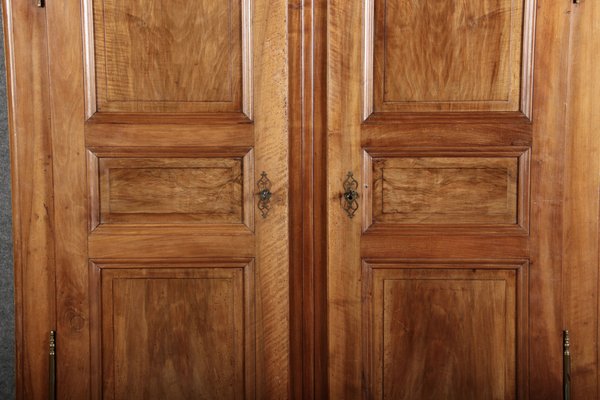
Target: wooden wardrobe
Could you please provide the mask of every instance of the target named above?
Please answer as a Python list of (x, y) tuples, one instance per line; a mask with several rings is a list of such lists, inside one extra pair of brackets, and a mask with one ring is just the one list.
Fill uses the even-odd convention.
[(351, 0), (3, 0), (9, 98), (13, 188), (16, 305), (17, 381), (19, 399), (519, 399), (598, 399), (600, 134), (600, 4), (597, 0)]

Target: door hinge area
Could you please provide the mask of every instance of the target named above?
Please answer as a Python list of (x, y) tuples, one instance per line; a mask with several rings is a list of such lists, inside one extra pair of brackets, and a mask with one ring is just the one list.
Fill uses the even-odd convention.
[(570, 400), (571, 386), (571, 365), (570, 342), (569, 331), (564, 329), (563, 334), (563, 400)]
[(48, 398), (51, 400), (56, 400), (56, 332), (52, 329), (49, 336), (49, 393)]
[(36, 0), (36, 6), (40, 8), (44, 8), (45, 6), (45, 0)]

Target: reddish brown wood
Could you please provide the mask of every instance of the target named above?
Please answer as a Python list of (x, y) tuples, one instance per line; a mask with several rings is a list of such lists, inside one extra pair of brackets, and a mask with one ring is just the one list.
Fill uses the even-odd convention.
[[(457, 262), (481, 267), (509, 259), (506, 265), (532, 259), (514, 288), (519, 325), (518, 356), (498, 352), (494, 358), (508, 360), (508, 371), (517, 364), (519, 396), (546, 400), (560, 397), (560, 331), (567, 326), (572, 332), (574, 398), (598, 397), (598, 224), (598, 192), (595, 85), (598, 8), (588, 1), (573, 7), (569, 1), (537, 2), (535, 71), (531, 70), (532, 1), (524, 1), (525, 22), (520, 110), (516, 112), (412, 113), (375, 112), (363, 125), (365, 92), (361, 87), (363, 42), (344, 37), (343, 29), (360, 38), (362, 4), (333, 0), (290, 0), (287, 4), (253, 1), (254, 41), (249, 43), (249, 31), (240, 32), (241, 58), (252, 58), (255, 68), (241, 67), (238, 107), (248, 115), (233, 111), (192, 114), (95, 113), (91, 15), (91, 3), (49, 3), (45, 13), (29, 2), (4, 1), (12, 143), (17, 321), (17, 373), (20, 399), (45, 397), (47, 330), (58, 326), (59, 359), (70, 359), (59, 368), (59, 397), (100, 398), (103, 380), (91, 370), (87, 351), (95, 361), (102, 359), (100, 291), (88, 282), (88, 257), (124, 259), (123, 263), (148, 265), (185, 256), (218, 259), (256, 258), (256, 391), (258, 398), (364, 398), (361, 363), (365, 346), (350, 336), (361, 330), (361, 296), (367, 294), (356, 253), (370, 262), (393, 264), (391, 275), (403, 277), (397, 265), (409, 263), (422, 270), (427, 256), (439, 276), (449, 278)], [(497, 156), (497, 147), (512, 148), (519, 160), (518, 224), (491, 224), (424, 227), (418, 224), (372, 226), (362, 238), (359, 217), (350, 222), (340, 210), (340, 182), (350, 168), (360, 175), (363, 148), (386, 157), (419, 157), (426, 148), (430, 157), (455, 157), (456, 148), (471, 148), (480, 156)], [(94, 166), (100, 157), (134, 159), (144, 147), (143, 157), (195, 159), (210, 147), (211, 157), (229, 157), (255, 147), (256, 165), (244, 171), (244, 224), (208, 224), (175, 221), (129, 221), (99, 226), (101, 205), (86, 202), (101, 195), (91, 183), (100, 172)], [(254, 174), (266, 169), (274, 184), (272, 220), (248, 219), (253, 204)], [(249, 26), (250, 2), (240, 0), (242, 24)], [(58, 286), (59, 313), (54, 314), (54, 264)], [(529, 88), (533, 79), (536, 87), (532, 114)], [(531, 332), (526, 331), (528, 306), (531, 310)], [(168, 271), (180, 279), (191, 271)], [(240, 391), (239, 379), (226, 382)], [(531, 186), (526, 172), (531, 157)], [(252, 386), (255, 377), (248, 374), (247, 383)], [(256, 87), (251, 94), (250, 74)]]
[(560, 399), (562, 380), (562, 354), (560, 344), (563, 329), (562, 318), (563, 307), (562, 286), (559, 278), (562, 272), (563, 203), (562, 205), (565, 137), (565, 111), (568, 59), (568, 37), (570, 17), (566, 11), (570, 6), (570, 1), (544, 2), (542, 7), (537, 7), (536, 24), (533, 111), (533, 130), (531, 184), (531, 259), (530, 314), (533, 319), (531, 324), (529, 378), (531, 399)]
[(324, 97), (326, 70), (325, 56), (326, 44), (325, 26), (326, 16), (326, 0), (297, 0), (289, 4), (290, 61), (290, 169), (293, 173), (290, 178), (290, 196), (291, 262), (290, 267), (293, 280), (290, 288), (292, 301), (291, 315), (292, 375), (292, 398), (303, 399), (325, 398), (327, 389), (326, 352), (326, 244), (325, 239), (327, 222), (326, 218), (327, 200), (325, 193), (327, 180), (325, 143), (326, 139)]
[[(430, 399), (436, 398), (459, 399), (502, 398), (507, 399), (522, 398), (523, 390), (517, 390), (517, 382), (524, 378), (518, 375), (527, 359), (519, 354), (519, 349), (527, 338), (527, 308), (523, 307), (527, 298), (527, 264), (507, 261), (483, 262), (455, 262), (446, 264), (442, 261), (422, 261), (414, 263), (409, 260), (363, 262), (363, 285), (366, 298), (363, 304), (363, 332), (365, 340), (365, 370), (367, 374), (367, 398)], [(444, 356), (443, 361), (437, 360), (440, 355)], [(433, 363), (436, 369), (428, 368)]]
[(56, 326), (54, 252), (55, 238), (53, 233), (54, 219), (54, 198), (52, 190), (53, 173), (49, 97), (46, 22), (46, 16), (44, 12), (31, 6), (30, 2), (17, 2), (5, 0), (2, 5), (7, 75), (7, 91), (9, 118), (12, 179), (12, 194), (15, 298), (16, 392), (17, 399), (45, 398), (48, 391), (48, 332)]
[(600, 102), (597, 97), (600, 90), (600, 70), (598, 66), (598, 55), (600, 51), (600, 3), (589, 1), (571, 5), (572, 22), (570, 34), (569, 79), (566, 115), (567, 122), (565, 154), (565, 179), (564, 206), (565, 227), (563, 232), (564, 248), (564, 266), (562, 276), (565, 291), (563, 324), (570, 331), (572, 362), (572, 399), (594, 399), (600, 397), (599, 360), (599, 316), (600, 242), (600, 136), (597, 131), (600, 124)]
[(105, 399), (130, 397), (135, 398), (187, 398), (191, 396), (217, 398), (254, 398), (255, 325), (249, 322), (254, 319), (254, 271), (252, 259), (239, 262), (196, 260), (177, 261), (165, 259), (142, 263), (122, 261), (92, 262), (90, 290), (98, 295), (91, 323), (95, 339), (101, 342), (105, 352), (95, 352), (91, 362), (96, 369), (104, 369)]
[[(111, 345), (103, 339), (112, 331), (115, 343), (128, 342), (128, 329), (114, 330), (112, 312), (128, 308), (104, 306), (101, 315), (88, 307), (102, 305), (102, 291), (89, 284), (90, 270), (82, 267), (91, 260), (129, 259), (132, 264), (143, 264), (150, 258), (183, 259), (201, 257), (210, 260), (241, 257), (254, 259), (256, 267), (250, 273), (255, 284), (231, 285), (235, 298), (256, 306), (256, 313), (244, 315), (244, 323), (255, 331), (255, 338), (236, 345), (250, 356), (235, 365), (238, 376), (241, 364), (251, 373), (215, 382), (218, 398), (230, 385), (248, 398), (285, 398), (289, 392), (289, 373), (288, 178), (287, 84), (288, 70), (285, 4), (258, 0), (251, 3), (245, 0), (228, 9), (236, 21), (232, 58), (252, 60), (253, 69), (236, 71), (232, 80), (238, 82), (234, 109), (222, 115), (160, 115), (161, 105), (128, 105), (150, 114), (101, 114), (105, 103), (100, 93), (100, 113), (90, 119), (95, 101), (89, 74), (94, 60), (82, 45), (98, 47), (89, 36), (95, 31), (89, 29), (90, 3), (47, 4), (50, 67), (49, 76), (53, 166), (60, 173), (54, 176), (56, 259), (58, 294), (58, 398), (110, 397), (112, 391), (102, 391), (118, 380), (118, 373), (110, 373)], [(170, 40), (169, 33), (181, 32), (169, 13), (180, 14), (187, 9), (181, 5), (159, 15), (154, 7), (144, 17), (141, 2), (131, 1), (116, 6), (136, 5), (133, 14), (117, 13), (133, 31), (147, 23), (141, 34), (155, 35), (156, 29), (165, 31), (160, 40)], [(182, 87), (177, 83), (177, 62), (167, 80), (127, 88), (144, 97), (152, 91), (168, 104)], [(271, 210), (267, 218), (262, 218), (256, 206), (256, 175), (265, 170), (272, 183)], [(171, 276), (177, 282), (168, 290), (178, 302), (193, 301), (195, 291), (185, 290), (178, 294), (174, 287), (185, 284), (189, 266)], [(167, 380), (179, 378), (163, 374), (154, 395), (177, 398), (182, 393), (170, 387)], [(107, 41), (105, 50), (121, 54), (126, 42)], [(212, 374), (211, 368), (201, 368), (191, 381), (195, 385)], [(131, 367), (136, 371), (136, 391), (144, 384), (143, 365)], [(215, 219), (214, 207), (225, 207), (233, 218)], [(212, 83), (227, 86), (227, 72), (214, 70), (215, 78), (226, 81)], [(154, 343), (159, 353), (167, 353), (170, 341)], [(206, 339), (210, 347), (220, 348), (218, 334)], [(169, 359), (162, 358), (155, 370), (169, 370)], [(193, 344), (202, 342), (202, 338), (178, 352), (194, 354)], [(148, 348), (130, 356), (143, 361)], [(232, 173), (224, 185), (221, 168)], [(107, 364), (90, 366), (90, 356)], [(171, 329), (182, 329), (184, 314)], [(138, 74), (138, 68), (125, 68), (126, 74)], [(170, 86), (155, 93), (153, 84)], [(252, 22), (253, 32), (239, 30)], [(184, 381), (187, 371), (176, 369)], [(160, 323), (149, 317), (149, 327)], [(123, 78), (120, 71), (114, 71), (116, 80)], [(31, 114), (36, 108), (28, 107), (22, 110)], [(238, 324), (231, 331), (243, 333)], [(218, 14), (229, 8), (217, 6)], [(111, 96), (125, 88), (119, 85)], [(237, 109), (247, 117), (232, 114)], [(208, 2), (193, 4), (215, 7)], [(119, 385), (116, 397), (125, 390)], [(47, 350), (35, 357), (47, 357)], [(179, 45), (199, 44), (197, 40)], [(204, 45), (215, 47), (215, 40)]]
[[(564, 129), (564, 109), (568, 36), (567, 2), (538, 3), (535, 70), (531, 76), (530, 65), (523, 65), (522, 78), (511, 82), (534, 82), (533, 113), (527, 111), (530, 94), (526, 83), (509, 96), (508, 112), (489, 112), (498, 108), (471, 104), (461, 90), (470, 91), (472, 82), (456, 90), (458, 104), (444, 104), (445, 79), (429, 93), (428, 66), (412, 69), (418, 76), (404, 86), (413, 103), (405, 104), (392, 98), (385, 104), (385, 89), (394, 79), (408, 82), (403, 76), (387, 75), (378, 69), (384, 62), (380, 47), (417, 43), (426, 49), (409, 53), (391, 49), (404, 55), (403, 65), (386, 64), (386, 68), (395, 68), (398, 73), (420, 63), (424, 54), (443, 67), (461, 61), (465, 46), (452, 47), (452, 40), (427, 41), (428, 35), (442, 32), (468, 42), (470, 29), (481, 29), (495, 36), (500, 24), (481, 25), (467, 18), (456, 23), (462, 27), (453, 32), (452, 16), (457, 8), (436, 7), (434, 13), (427, 5), (388, 1), (385, 11), (381, 2), (376, 2), (374, 17), (369, 4), (330, 0), (328, 10), (328, 195), (330, 199), (328, 214), (328, 320), (330, 397), (348, 399), (377, 397), (364, 383), (365, 370), (360, 361), (373, 356), (365, 347), (366, 336), (360, 332), (362, 318), (360, 310), (370, 293), (361, 283), (368, 279), (358, 265), (365, 257), (373, 261), (383, 258), (444, 259), (511, 259), (530, 260), (527, 286), (531, 295), (520, 303), (518, 313), (531, 308), (530, 316), (518, 328), (531, 327), (531, 333), (520, 331), (516, 334), (529, 338), (518, 346), (520, 364), (506, 352), (501, 356), (513, 363), (511, 371), (520, 371), (515, 390), (523, 396), (552, 399), (560, 396), (562, 365), (560, 358), (561, 268)], [(471, 149), (472, 156), (492, 160), (495, 146), (507, 147), (515, 162), (507, 167), (508, 185), (503, 191), (511, 203), (503, 220), (494, 220), (491, 203), (479, 192), (476, 203), (449, 216), (448, 211), (465, 204), (453, 204), (463, 194), (478, 190), (477, 178), (458, 178), (460, 168), (455, 168), (462, 154), (452, 152), (452, 147)], [(345, 216), (342, 181), (351, 170), (358, 179), (359, 204), (363, 209), (363, 226), (373, 226), (361, 234), (359, 221)], [(421, 34), (401, 42), (397, 31), (391, 39), (380, 33), (393, 23), (393, 28), (403, 32), (417, 29)], [(518, 38), (522, 49), (525, 62), (531, 64), (530, 35), (517, 33), (512, 39)], [(499, 167), (479, 165), (486, 177), (481, 180), (488, 186), (496, 179), (498, 189), (505, 184), (489, 170)], [(439, 184), (446, 191), (459, 182), (465, 184), (453, 195), (445, 192), (432, 207), (430, 200), (440, 193), (431, 184)], [(443, 174), (431, 170), (431, 162), (420, 158), (434, 154), (447, 168)], [(375, 41), (375, 71), (372, 82), (364, 75), (371, 62), (371, 39)], [(533, 29), (532, 2), (524, 2), (525, 29)], [(429, 25), (403, 17), (427, 9)], [(469, 58), (468, 72), (490, 66), (477, 61), (478, 54)], [(423, 105), (419, 101), (433, 94), (442, 96), (435, 105)], [(449, 334), (429, 343), (432, 349), (452, 339)], [(374, 90), (373, 115), (369, 116), (369, 100), (364, 91)], [(423, 192), (414, 208), (405, 209), (411, 196)], [(382, 176), (375, 162), (388, 163), (389, 173)], [(432, 359), (431, 367), (442, 373), (443, 359)], [(387, 186), (389, 193), (371, 196), (370, 191), (378, 191), (378, 185)], [(440, 384), (440, 393), (453, 388), (444, 386), (442, 376), (429, 384)], [(515, 70), (520, 67), (513, 57), (503, 60)], [(449, 17), (448, 26), (435, 23), (441, 15)], [(504, 196), (498, 190), (497, 205), (502, 209)], [(431, 207), (431, 218), (421, 213), (423, 206)], [(413, 164), (393, 161), (394, 157), (411, 159)], [(456, 3), (456, 7), (468, 8), (482, 5)], [(439, 280), (453, 278), (439, 270)], [(491, 13), (486, 21), (505, 18)], [(483, 192), (496, 193), (496, 189), (481, 186)], [(391, 12), (395, 17), (394, 22), (382, 16)], [(503, 49), (491, 56), (503, 58)], [(417, 109), (426, 113), (401, 113)], [(399, 292), (389, 302), (406, 295)], [(425, 154), (428, 148), (438, 148), (431, 154)], [(429, 318), (422, 312), (414, 318)], [(405, 170), (419, 168), (413, 175)], [(439, 48), (440, 43), (448, 43), (448, 48)], [(475, 223), (470, 213), (479, 214)], [(408, 95), (394, 89), (393, 94)], [(372, 17), (376, 26), (369, 26)]]

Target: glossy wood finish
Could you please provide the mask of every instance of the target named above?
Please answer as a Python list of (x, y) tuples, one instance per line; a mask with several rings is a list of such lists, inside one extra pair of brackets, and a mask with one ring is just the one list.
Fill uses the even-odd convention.
[(375, 223), (400, 224), (517, 224), (518, 158), (462, 157), (445, 158), (441, 157), (395, 157), (391, 155), (370, 160), (373, 175), (370, 184), (372, 196), (372, 217)]
[[(201, 158), (203, 153), (197, 153), (198, 157), (182, 158), (173, 157), (147, 158), (139, 153), (133, 158), (104, 157), (98, 158), (92, 153), (89, 157), (93, 157), (88, 166), (94, 172), (90, 183), (92, 210), (100, 213), (91, 216), (93, 229), (98, 223), (107, 224), (196, 223), (209, 224), (220, 223), (243, 224), (251, 212), (253, 189), (249, 188), (251, 181), (248, 177), (252, 171), (253, 157), (242, 158), (233, 154), (231, 158)], [(251, 227), (251, 221), (247, 221), (247, 225)]]
[(536, 318), (531, 322), (529, 385), (531, 399), (560, 399), (562, 395), (562, 369), (555, 366), (562, 365), (562, 352), (560, 346), (555, 345), (556, 340), (561, 340), (564, 325), (560, 322), (563, 311), (563, 289), (560, 279), (564, 265), (562, 257), (563, 211), (562, 197), (564, 188), (565, 115), (563, 111), (566, 93), (568, 56), (568, 36), (570, 20), (569, 14), (564, 12), (571, 7), (570, 2), (558, 2), (544, 4), (536, 10), (536, 38), (534, 82), (535, 92), (533, 103), (533, 133), (531, 187), (531, 259), (530, 315)]
[(48, 360), (47, 356), (49, 330), (56, 326), (54, 253), (55, 239), (53, 234), (54, 216), (52, 153), (48, 79), (46, 71), (48, 67), (45, 12), (34, 8), (27, 2), (3, 1), (2, 5), (7, 74), (7, 94), (9, 118), (12, 184), (15, 303), (15, 373), (18, 399), (33, 399), (44, 398), (47, 392)]
[(96, 102), (98, 112), (238, 112), (244, 111), (250, 115), (250, 101), (251, 51), (248, 47), (250, 32), (249, 20), (243, 12), (248, 8), (248, 0), (205, 1), (175, 4), (152, 3), (136, 0), (122, 1), (104, 0), (97, 2), (86, 1), (86, 6), (93, 14), (93, 25), (88, 29), (95, 33), (94, 40), (86, 43), (89, 63), (88, 68), (95, 66), (94, 70), (87, 71), (90, 89), (96, 89), (97, 95), (89, 92), (89, 100)]
[[(100, 265), (135, 265), (151, 271), (153, 265), (244, 262), (255, 257), (256, 315), (256, 393), (258, 398), (364, 398), (362, 358), (365, 345), (353, 335), (363, 330), (363, 274), (361, 257), (372, 264), (412, 265), (414, 270), (447, 277), (453, 274), (440, 266), (470, 265), (479, 273), (487, 265), (504, 265), (494, 273), (520, 270), (516, 295), (531, 308), (530, 333), (518, 328), (518, 354), (520, 398), (560, 399), (560, 330), (569, 325), (574, 339), (574, 398), (597, 398), (597, 302), (598, 212), (594, 126), (596, 116), (593, 77), (598, 9), (589, 1), (578, 7), (566, 2), (538, 3), (537, 11), (536, 95), (533, 115), (528, 112), (528, 96), (521, 92), (520, 112), (479, 112), (377, 113), (361, 125), (365, 112), (364, 72), (361, 67), (362, 5), (343, 1), (299, 0), (284, 4), (255, 0), (253, 9), (254, 46), (243, 46), (242, 55), (252, 47), (254, 94), (258, 94), (255, 123), (237, 111), (185, 114), (140, 112), (132, 114), (95, 112), (94, 70), (91, 2), (84, 1), (81, 16), (78, 3), (51, 3), (45, 13), (32, 4), (4, 0), (8, 61), (15, 218), (15, 264), (17, 292), (17, 367), (19, 398), (45, 398), (47, 330), (59, 326), (59, 357), (71, 360), (59, 369), (59, 396), (67, 398), (101, 398), (102, 382), (84, 356), (99, 331), (98, 294), (88, 282), (87, 259), (92, 258)], [(362, 236), (360, 219), (348, 220), (340, 209), (341, 181), (349, 169), (363, 171), (364, 149), (419, 154), (418, 149), (441, 147), (463, 148), (512, 147), (516, 154), (531, 146), (531, 207), (531, 220), (514, 230), (491, 226), (462, 227), (455, 224), (450, 235), (446, 226), (371, 229)], [(255, 147), (256, 169), (268, 168), (274, 175), (276, 215), (273, 225), (257, 218), (254, 235), (247, 227), (218, 224), (157, 223), (100, 225), (88, 236), (90, 208), (74, 200), (95, 196), (84, 176), (86, 154), (112, 153), (115, 157), (195, 158), (202, 147), (211, 147), (215, 154)], [(533, 2), (524, 2), (524, 42), (530, 42)], [(533, 52), (524, 48), (522, 81), (531, 83)], [(53, 38), (49, 41), (50, 73), (46, 76), (46, 33)], [(290, 187), (287, 191), (285, 160), (290, 160)], [(97, 360), (101, 351), (92, 346), (92, 360)], [(54, 212), (52, 181), (58, 190)], [(57, 293), (59, 308), (54, 313), (53, 296)], [(165, 273), (184, 278), (176, 268)], [(286, 224), (287, 200), (290, 205), (290, 222)], [(573, 62), (567, 75), (569, 51)], [(198, 268), (186, 264), (185, 273)], [(250, 15), (246, 5), (241, 18)], [(89, 50), (82, 59), (80, 47)]]
[(363, 305), (364, 334), (368, 339), (365, 356), (366, 368), (368, 372), (367, 397), (397, 399), (444, 399), (516, 398), (517, 391), (515, 377), (525, 359), (514, 360), (526, 335), (522, 325), (526, 318), (526, 311), (523, 307), (526, 291), (523, 265), (499, 264), (417, 264), (389, 262), (363, 263), (363, 293), (366, 299)]
[[(518, 111), (520, 107), (521, 49), (528, 46), (523, 41), (523, 11), (525, 2), (504, 0), (433, 3), (427, 2), (413, 3), (396, 0), (372, 0), (366, 2), (366, 10), (373, 8), (373, 17), (367, 16), (365, 20), (366, 41), (373, 40), (373, 84), (374, 110), (383, 112), (451, 110), (458, 111), (490, 110), (499, 111)], [(371, 55), (367, 53), (369, 64)]]
[(326, 398), (327, 390), (327, 354), (326, 316), (327, 312), (326, 273), (327, 243), (325, 239), (327, 232), (327, 209), (329, 202), (326, 192), (327, 177), (325, 143), (327, 138), (326, 123), (326, 19), (327, 0), (297, 0), (288, 2), (288, 23), (290, 71), (289, 87), (290, 147), (290, 269), (291, 276), (290, 295), (291, 381), (292, 385), (291, 398), (300, 399)]
[[(413, 103), (404, 108), (397, 104), (379, 106), (378, 99), (383, 99), (390, 80), (403, 80), (419, 88), (422, 100), (432, 94), (418, 82), (426, 82), (441, 90), (453, 79), (427, 79), (427, 66), (413, 71), (410, 81), (400, 73), (387, 75), (376, 70), (370, 80), (370, 53), (378, 60), (377, 40), (384, 42), (383, 29), (415, 29), (421, 22), (404, 18), (406, 13), (381, 14), (383, 9), (354, 3), (332, 0), (328, 9), (328, 194), (333, 204), (328, 212), (328, 281), (329, 397), (349, 399), (413, 396), (406, 389), (405, 376), (396, 375), (400, 361), (378, 364), (384, 369), (377, 372), (389, 382), (404, 382), (402, 393), (386, 391), (386, 383), (369, 385), (364, 382), (368, 343), (374, 339), (360, 330), (365, 318), (361, 311), (370, 292), (360, 290), (369, 277), (360, 262), (378, 263), (386, 259), (411, 259), (428, 266), (427, 270), (440, 281), (438, 286), (452, 285), (456, 278), (451, 270), (440, 267), (440, 260), (460, 260), (476, 266), (479, 259), (492, 264), (508, 260), (523, 260), (520, 300), (515, 312), (523, 317), (510, 340), (508, 347), (495, 347), (511, 378), (489, 374), (478, 383), (443, 379), (447, 358), (434, 352), (424, 369), (436, 376), (426, 383), (433, 394), (467, 393), (474, 387), (498, 390), (489, 397), (554, 399), (560, 395), (562, 363), (558, 359), (561, 328), (556, 323), (561, 311), (561, 288), (556, 283), (561, 271), (562, 216), (561, 212), (564, 118), (557, 100), (564, 94), (566, 56), (563, 37), (569, 32), (559, 4), (538, 4), (535, 70), (532, 75), (530, 42), (534, 18), (531, 2), (512, 3), (509, 12), (516, 12), (525, 25), (517, 44), (509, 44), (513, 52), (492, 46), (469, 56), (468, 72), (491, 67), (485, 61), (490, 54), (512, 69), (510, 85), (494, 74), (494, 85), (524, 89), (517, 95), (507, 95), (509, 108), (468, 108), (458, 89), (450, 90), (458, 102), (447, 106), (422, 107), (413, 91), (402, 89)], [(405, 35), (394, 51), (401, 52), (405, 42), (416, 41), (452, 27), (453, 12), (491, 3), (449, 2), (446, 7), (394, 1), (395, 6), (443, 19), (444, 23), (430, 24), (422, 35)], [(361, 172), (358, 188), (363, 223), (347, 217), (342, 210), (342, 183), (348, 171)], [(411, 315), (414, 330), (404, 325), (408, 336), (432, 319), (431, 313), (415, 313), (413, 303), (398, 303), (398, 315)], [(492, 13), (471, 27), (496, 38), (507, 13)], [(461, 44), (447, 45), (429, 56), (434, 66), (438, 60), (462, 63)], [(457, 340), (448, 329), (426, 338), (422, 349), (447, 348)], [(457, 311), (453, 317), (483, 334), (485, 324), (472, 313)], [(428, 51), (410, 52), (392, 66), (407, 69)], [(455, 361), (457, 370), (470, 370), (475, 350)], [(534, 97), (533, 114), (528, 111), (530, 89), (522, 81), (540, 82)], [(418, 296), (420, 288), (401, 281), (408, 294), (390, 294), (392, 298)], [(486, 96), (477, 97), (468, 85), (461, 87), (483, 103), (495, 97), (493, 86), (487, 86)], [(501, 169), (503, 173), (487, 170), (467, 171), (470, 166)], [(501, 293), (489, 288), (484, 291), (501, 297)], [(420, 45), (427, 47), (441, 44), (434, 41)], [(370, 49), (370, 31), (376, 44)], [(355, 28), (363, 23), (365, 35)], [(370, 89), (376, 93), (372, 101), (368, 95)], [(489, 80), (478, 80), (484, 87)], [(397, 356), (410, 350), (398, 350)], [(384, 329), (376, 335), (390, 333)]]
[(567, 101), (567, 119), (565, 167), (565, 181), (566, 187), (563, 198), (565, 210), (565, 228), (563, 232), (564, 248), (564, 267), (562, 279), (565, 290), (563, 325), (569, 329), (572, 340), (571, 348), (572, 358), (572, 399), (591, 399), (600, 397), (599, 356), (599, 313), (598, 304), (600, 260), (600, 136), (597, 131), (600, 124), (600, 102), (597, 97), (600, 90), (600, 68), (598, 62), (600, 51), (600, 4), (589, 1), (571, 6), (572, 20), (570, 45), (569, 87)]
[[(189, 74), (190, 65), (162, 63), (154, 73), (170, 68), (160, 87), (122, 77), (140, 69), (126, 66), (114, 73), (106, 66), (115, 86), (107, 89), (110, 96), (129, 96), (130, 82), (140, 96), (155, 96), (174, 106), (170, 108), (155, 104), (140, 106), (141, 102), (122, 102), (119, 111), (137, 111), (133, 113), (111, 113), (100, 94), (96, 111), (95, 96), (91, 96), (93, 73), (89, 53), (91, 38), (89, 1), (80, 9), (77, 4), (47, 5), (49, 31), (56, 39), (50, 48), (50, 59), (62, 59), (67, 65), (52, 64), (49, 75), (52, 91), (54, 167), (62, 176), (54, 181), (58, 220), (57, 274), (59, 321), (59, 398), (119, 398), (129, 389), (142, 396), (148, 373), (158, 379), (151, 395), (178, 398), (189, 394), (171, 382), (186, 382), (193, 393), (208, 385), (214, 398), (285, 398), (289, 391), (288, 163), (287, 106), (288, 69), (285, 4), (257, 0), (250, 9), (249, 2), (193, 3), (216, 11), (204, 22), (219, 25), (225, 8), (238, 20), (232, 40), (237, 40), (238, 60), (252, 58), (253, 70), (240, 69), (232, 78), (232, 90), (240, 93), (227, 110), (217, 107), (177, 108), (177, 100), (193, 102), (194, 98), (179, 98), (182, 88), (195, 89), (197, 84), (205, 87), (208, 101), (215, 100), (204, 72), (193, 67), (193, 74), (203, 72), (202, 79), (189, 86), (170, 79), (179, 74)], [(173, 356), (184, 354), (190, 358), (189, 370), (176, 363), (171, 368), (165, 354), (174, 351), (170, 331), (146, 345), (142, 336), (138, 347), (127, 347), (134, 325), (118, 325), (122, 314), (131, 312), (123, 298), (146, 300), (146, 310), (159, 312), (158, 293), (162, 302), (175, 304), (198, 303), (198, 313), (190, 316), (190, 309), (180, 307), (181, 314), (172, 316), (172, 333), (184, 329), (184, 321), (219, 320), (226, 329), (218, 334), (205, 329), (182, 338)], [(174, 18), (191, 11), (184, 4), (174, 4), (160, 15), (138, 2), (106, 2), (103, 6), (132, 7), (128, 12), (141, 18), (118, 22), (117, 31), (142, 28), (144, 23), (161, 25), (164, 39), (175, 38), (181, 46), (202, 46), (202, 41), (181, 42), (180, 34), (190, 26), (176, 26)], [(95, 265), (114, 265), (119, 259), (136, 270), (123, 272), (110, 297), (101, 277), (94, 281), (95, 270), (84, 267), (91, 259)], [(265, 170), (272, 183), (272, 207), (267, 220), (256, 211), (256, 179)], [(208, 275), (229, 278), (225, 286), (214, 287), (197, 281), (195, 267), (181, 263), (192, 258), (200, 258), (214, 270)], [(235, 299), (235, 324), (227, 324), (226, 305), (200, 312), (204, 299), (225, 294)], [(159, 315), (127, 319), (148, 331), (166, 329)], [(245, 269), (243, 283), (228, 265), (241, 257), (254, 267)], [(141, 29), (131, 36), (156, 45), (153, 29)], [(200, 363), (218, 359), (223, 370), (217, 373)], [(207, 344), (214, 352), (204, 360), (196, 351)], [(112, 368), (126, 360), (139, 360), (130, 369)], [(127, 46), (127, 41), (109, 41), (107, 47)], [(223, 348), (236, 354), (236, 361), (220, 354)], [(185, 20), (200, 30), (201, 20), (190, 18)], [(175, 45), (176, 56), (194, 62)], [(252, 41), (243, 29), (252, 21)], [(149, 372), (149, 360), (158, 361), (159, 367)], [(145, 284), (141, 271), (150, 271)], [(129, 282), (127, 273), (140, 279)], [(131, 389), (124, 387), (126, 380), (134, 384)], [(159, 258), (162, 268), (152, 269)], [(132, 49), (119, 48), (122, 56)]]
[(254, 275), (252, 263), (211, 263), (206, 261), (195, 263), (172, 263), (168, 262), (145, 264), (117, 263), (91, 264), (92, 291), (97, 292), (99, 299), (92, 324), (99, 330), (93, 333), (99, 342), (92, 361), (98, 369), (104, 368), (104, 399), (145, 398), (149, 399), (202, 397), (213, 399), (254, 398), (254, 348), (255, 342), (254, 321)]

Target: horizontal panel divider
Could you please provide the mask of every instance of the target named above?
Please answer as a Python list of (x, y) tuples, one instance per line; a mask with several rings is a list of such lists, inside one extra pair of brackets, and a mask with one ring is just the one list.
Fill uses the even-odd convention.
[(361, 245), (361, 253), (363, 258), (442, 258), (453, 259), (476, 258), (485, 259), (492, 258), (515, 259), (525, 259), (529, 257), (530, 242), (529, 237), (517, 236), (500, 237), (496, 236), (485, 237), (477, 236), (457, 236), (446, 235), (410, 236), (386, 235), (367, 233), (362, 236)]
[(190, 235), (175, 235), (157, 234), (153, 235), (141, 234), (135, 236), (98, 234), (93, 233), (89, 237), (89, 258), (136, 258), (179, 257), (184, 254), (188, 257), (255, 257), (255, 236), (250, 234), (236, 235), (212, 235), (208, 236)]
[(458, 121), (454, 123), (437, 123), (425, 122), (421, 123), (371, 124), (362, 124), (361, 129), (361, 143), (362, 147), (426, 146), (531, 146), (532, 140), (532, 125), (523, 123), (497, 123), (490, 121), (475, 123), (463, 123)]
[(187, 146), (250, 147), (254, 145), (254, 125), (248, 124), (191, 125), (181, 124), (107, 124), (86, 123), (85, 132), (86, 146), (90, 147), (101, 146), (105, 147), (118, 146), (132, 147), (141, 146)]

